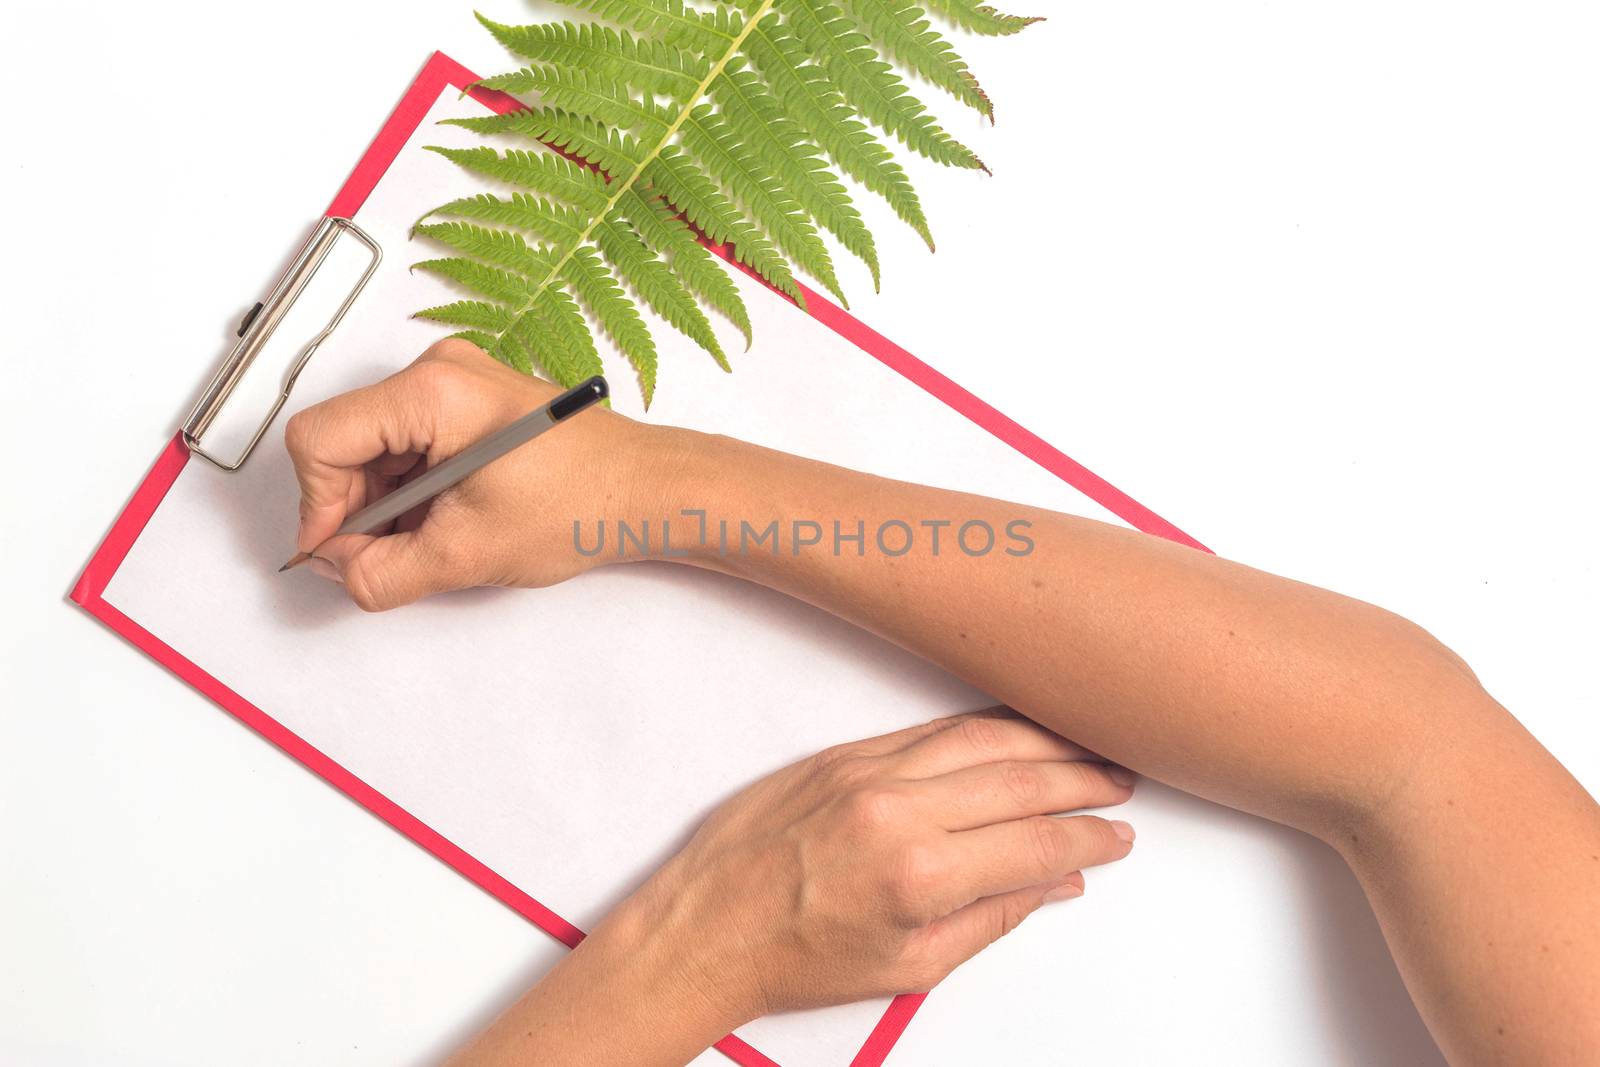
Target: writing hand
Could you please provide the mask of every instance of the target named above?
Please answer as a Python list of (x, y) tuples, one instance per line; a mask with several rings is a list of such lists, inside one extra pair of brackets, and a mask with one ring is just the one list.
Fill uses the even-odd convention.
[(302, 491), (298, 549), (318, 553), (310, 564), (321, 574), (343, 580), (356, 604), (367, 610), (387, 610), (436, 592), (476, 585), (547, 586), (594, 564), (571, 548), (573, 518), (602, 511), (629, 515), (634, 466), (645, 451), (632, 440), (649, 429), (606, 410), (590, 411), (482, 469), (378, 536), (334, 534), (345, 518), (392, 488), (550, 400), (560, 391), (549, 383), (517, 373), (462, 340), (438, 342), (409, 367), (376, 384), (329, 399), (297, 413), (286, 425), (286, 442)]

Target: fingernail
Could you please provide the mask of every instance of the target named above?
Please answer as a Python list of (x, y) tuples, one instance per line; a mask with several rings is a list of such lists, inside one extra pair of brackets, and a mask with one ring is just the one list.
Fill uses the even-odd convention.
[(331, 562), (321, 557), (312, 556), (308, 561), (308, 565), (312, 571), (321, 577), (343, 585), (343, 578), (337, 567)]
[(1110, 824), (1114, 832), (1119, 839), (1126, 843), (1132, 843), (1135, 839), (1135, 832), (1132, 826), (1128, 822), (1120, 820), (1112, 820)]
[(1071, 882), (1062, 884), (1047, 892), (1043, 898), (1044, 902), (1051, 902), (1072, 899), (1082, 896), (1085, 889), (1080, 885)]
[(1106, 772), (1113, 782), (1120, 786), (1132, 788), (1137, 780), (1137, 775), (1129, 769), (1114, 765), (1109, 765)]

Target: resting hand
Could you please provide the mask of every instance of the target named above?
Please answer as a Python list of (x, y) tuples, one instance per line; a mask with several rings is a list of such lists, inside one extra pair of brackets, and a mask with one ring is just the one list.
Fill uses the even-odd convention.
[(1012, 929), (1048, 899), (1078, 897), (1085, 887), (1080, 869), (1121, 859), (1131, 849), (1131, 828), (1096, 817), (1053, 818), (1051, 813), (1123, 803), (1131, 794), (1132, 773), (1093, 762), (1084, 750), (1025, 720), (978, 713), (832, 749), (760, 781), (725, 804), (640, 894), (637, 906), (656, 920), (722, 938), (720, 973), (738, 973), (750, 1011), (770, 1012), (928, 989), (984, 946)]
[[(1132, 776), (1030, 722), (998, 711), (941, 720), (830, 750), (775, 773), (730, 799), (708, 819), (683, 850), (601, 923), (585, 943), (462, 1054), (461, 1064), (519, 1063), (535, 1048), (548, 1063), (682, 1063), (737, 1025), (768, 1013), (928, 989), (1046, 902), (1083, 893), (1082, 869), (1123, 858), (1132, 848), (1128, 824), (1085, 815), (1057, 819), (1052, 813), (1122, 803), (1132, 795)], [(604, 1033), (567, 1024), (587, 1015), (596, 996), (607, 1002)]]

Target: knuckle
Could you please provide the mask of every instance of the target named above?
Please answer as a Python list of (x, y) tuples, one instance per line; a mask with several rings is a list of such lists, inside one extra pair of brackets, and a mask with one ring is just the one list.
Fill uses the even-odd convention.
[(886, 895), (891, 915), (901, 923), (911, 926), (923, 926), (935, 917), (931, 903), (934, 889), (937, 885), (939, 862), (935, 850), (923, 845), (908, 845), (897, 852), (892, 864), (886, 888)]
[(860, 829), (875, 833), (891, 829), (901, 822), (904, 814), (904, 798), (892, 790), (880, 788), (863, 788), (851, 792), (846, 799), (846, 808), (850, 823)]
[(961, 733), (961, 738), (974, 753), (985, 758), (992, 756), (1000, 751), (1004, 742), (1004, 731), (1000, 720), (981, 716), (965, 720), (954, 728)]
[(812, 758), (813, 769), (817, 771), (828, 771), (853, 756), (853, 746), (846, 744), (841, 744), (824, 749), (817, 753)]
[(411, 385), (432, 397), (448, 400), (459, 395), (466, 383), (469, 372), (459, 364), (453, 361), (425, 358), (413, 364), (405, 373)]
[(1032, 911), (1029, 905), (1023, 900), (1013, 897), (1005, 899), (995, 910), (996, 918), (996, 927), (992, 940), (998, 940), (1016, 929)]
[(1095, 816), (1083, 817), (1092, 829), (1094, 847), (1097, 854), (1104, 855), (1119, 856), (1129, 851), (1131, 846), (1118, 835), (1109, 820)]
[(825, 785), (838, 789), (846, 789), (866, 779), (873, 764), (869, 758), (859, 755), (853, 747), (847, 745), (825, 750), (813, 758), (813, 773)]
[(926, 952), (909, 952), (894, 970), (894, 988), (896, 992), (927, 992), (948, 976), (954, 966)]
[(482, 358), (487, 355), (479, 346), (463, 338), (455, 337), (447, 337), (433, 343), (423, 354), (420, 360), (458, 361)]
[(381, 589), (368, 569), (359, 565), (349, 567), (345, 575), (345, 584), (348, 594), (357, 607), (365, 612), (372, 613), (381, 612), (386, 608)]
[(1068, 867), (1070, 848), (1067, 832), (1058, 819), (1050, 816), (1036, 816), (1027, 820), (1029, 838), (1036, 860), (1043, 871), (1048, 872), (1065, 871)]
[(998, 765), (1001, 779), (1013, 799), (1023, 805), (1034, 806), (1043, 798), (1046, 786), (1042, 773), (1036, 765), (1015, 761), (1008, 761)]
[(464, 580), (473, 570), (476, 560), (476, 551), (466, 538), (452, 537), (430, 537), (425, 542), (423, 565), (433, 574), (446, 581), (457, 582)]
[(284, 432), (285, 446), (292, 457), (302, 456), (308, 451), (314, 432), (315, 418), (314, 409), (308, 408), (297, 412), (286, 421)]
[(1070, 780), (1070, 789), (1073, 794), (1080, 797), (1099, 792), (1108, 781), (1103, 770), (1097, 766), (1082, 762), (1070, 762), (1063, 765)]

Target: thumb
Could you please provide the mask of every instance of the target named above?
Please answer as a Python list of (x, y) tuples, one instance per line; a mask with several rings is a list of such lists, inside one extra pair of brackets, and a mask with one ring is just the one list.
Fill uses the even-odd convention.
[(319, 547), (313, 564), (323, 559), (335, 569), (353, 601), (364, 611), (379, 612), (402, 606), (429, 595), (475, 583), (444, 547), (439, 531), (426, 522), (418, 529), (381, 536), (353, 535), (336, 536)]

